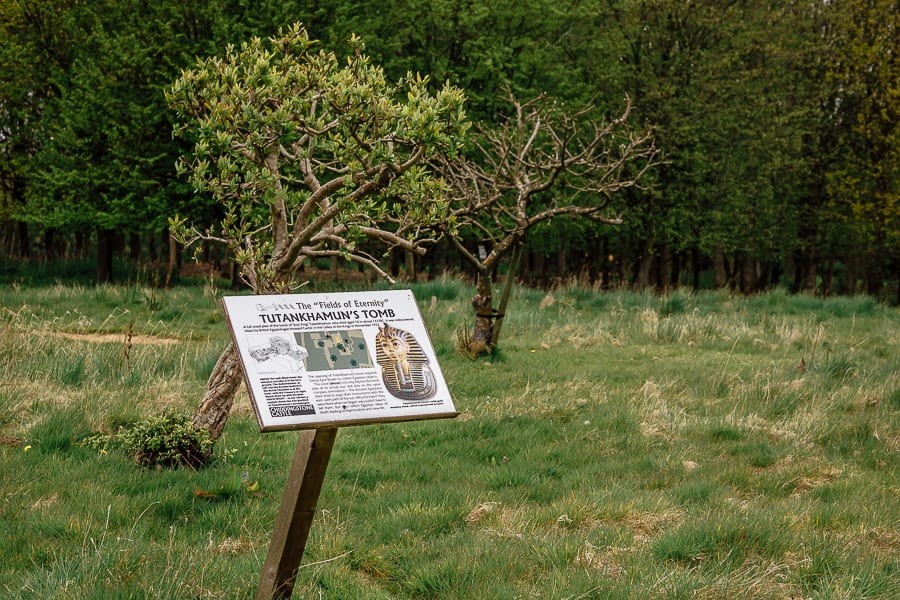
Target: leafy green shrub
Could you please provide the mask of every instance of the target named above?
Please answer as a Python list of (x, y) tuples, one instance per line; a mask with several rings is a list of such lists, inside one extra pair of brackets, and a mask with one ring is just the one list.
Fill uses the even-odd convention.
[(123, 452), (133, 455), (135, 462), (141, 466), (150, 467), (154, 466), (169, 467), (184, 466), (196, 468), (205, 464), (211, 452), (213, 445), (208, 432), (204, 429), (194, 427), (189, 417), (177, 413), (170, 409), (161, 415), (151, 416), (127, 426), (120, 426), (116, 433), (109, 435), (98, 435), (87, 439), (85, 443), (94, 448), (104, 451), (109, 447), (120, 448)]

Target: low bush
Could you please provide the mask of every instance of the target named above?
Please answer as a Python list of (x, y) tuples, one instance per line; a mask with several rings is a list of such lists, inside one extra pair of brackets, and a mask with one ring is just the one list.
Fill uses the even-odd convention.
[(102, 451), (113, 447), (133, 456), (137, 464), (147, 467), (174, 467), (181, 466), (196, 468), (205, 464), (211, 452), (213, 445), (208, 432), (204, 429), (194, 427), (189, 417), (177, 413), (173, 410), (167, 410), (163, 414), (148, 417), (131, 425), (122, 426), (112, 435), (99, 435), (86, 439), (86, 444)]

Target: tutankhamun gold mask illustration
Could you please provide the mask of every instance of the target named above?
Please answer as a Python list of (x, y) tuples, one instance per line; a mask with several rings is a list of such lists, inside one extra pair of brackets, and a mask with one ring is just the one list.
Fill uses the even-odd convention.
[(389, 392), (395, 397), (406, 400), (422, 400), (433, 396), (436, 391), (436, 383), (426, 355), (414, 336), (403, 330), (395, 328), (385, 323), (376, 335), (376, 359), (382, 370), (382, 379)]

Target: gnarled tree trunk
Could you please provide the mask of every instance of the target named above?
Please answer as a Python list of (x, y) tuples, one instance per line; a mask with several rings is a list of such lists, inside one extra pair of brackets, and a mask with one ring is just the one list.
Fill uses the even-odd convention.
[(493, 345), (493, 316), (492, 278), (490, 273), (479, 273), (476, 286), (476, 293), (471, 302), (475, 313), (475, 320), (472, 337), (468, 342), (467, 351), (473, 355), (483, 354), (490, 351)]
[(239, 356), (235, 345), (231, 343), (221, 355), (214, 367), (207, 383), (207, 390), (192, 420), (194, 426), (208, 431), (212, 440), (215, 441), (220, 437), (233, 404), (234, 397), (242, 381), (242, 372)]

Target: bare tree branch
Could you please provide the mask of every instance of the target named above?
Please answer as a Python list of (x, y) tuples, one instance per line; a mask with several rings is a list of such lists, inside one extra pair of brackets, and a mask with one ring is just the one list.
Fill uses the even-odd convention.
[(623, 110), (615, 119), (599, 117), (596, 107), (589, 103), (571, 112), (543, 94), (523, 103), (507, 89), (507, 96), (512, 108), (511, 115), (494, 128), (479, 126), (473, 156), (440, 160), (437, 166), (450, 189), (451, 213), (464, 236), (466, 232), (492, 242), (493, 246), (486, 256), (479, 256), (469, 250), (460, 235), (449, 235), (463, 259), (480, 274), (474, 301), (476, 320), (471, 350), (475, 353), (491, 347), (491, 274), (500, 260), (525, 238), (529, 230), (541, 223), (563, 216), (586, 218), (605, 223), (620, 223), (618, 216), (605, 216), (604, 212), (617, 192), (630, 187), (639, 187), (651, 168), (658, 163), (658, 152), (652, 134), (633, 131), (628, 123), (632, 108), (630, 99), (626, 97)]

